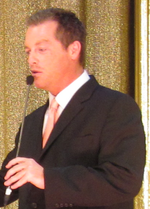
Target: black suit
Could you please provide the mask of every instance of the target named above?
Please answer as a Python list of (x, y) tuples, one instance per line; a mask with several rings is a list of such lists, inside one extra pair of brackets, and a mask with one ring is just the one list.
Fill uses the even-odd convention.
[[(48, 104), (41, 107), (25, 118), (25, 125), (20, 152), (20, 156), (33, 158), (45, 168), (45, 182), (46, 186), (45, 190), (41, 190), (28, 183), (20, 188), (20, 209), (38, 208), (43, 209), (59, 208), (60, 207), (87, 208), (87, 207), (103, 209), (133, 209), (133, 199), (140, 189), (141, 185), (145, 160), (145, 146), (143, 128), (141, 121), (141, 115), (138, 107), (134, 101), (130, 97), (119, 92), (108, 89), (99, 85), (92, 76), (91, 79), (78, 90), (63, 112), (58, 120), (45, 148), (42, 151), (42, 130), (44, 115)], [(4, 163), (14, 157), (15, 150), (9, 154)], [(16, 190), (11, 200), (17, 199), (18, 191)], [(0, 204), (2, 205), (3, 199), (1, 190), (0, 193)], [(4, 168), (1, 172), (1, 176), (4, 175), (2, 171), (6, 172)], [(1, 180), (0, 188), (2, 188), (3, 181)]]

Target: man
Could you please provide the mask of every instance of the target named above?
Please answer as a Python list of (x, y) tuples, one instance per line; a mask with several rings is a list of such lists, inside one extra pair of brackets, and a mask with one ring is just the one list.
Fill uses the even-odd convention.
[[(47, 128), (48, 120), (47, 118), (50, 112), (48, 103), (35, 111), (26, 117), (21, 145), (19, 153), (19, 157), (15, 158), (18, 140), (18, 133), (16, 139), (16, 147), (7, 157), (4, 162), (0, 174), (0, 205), (2, 206), (6, 187), (10, 186), (12, 190), (9, 203), (19, 198), (19, 209), (40, 208), (40, 209), (63, 208), (83, 208), (116, 209), (133, 209), (133, 199), (140, 189), (142, 180), (145, 160), (145, 148), (143, 127), (141, 121), (141, 115), (139, 109), (134, 101), (130, 97), (119, 92), (108, 89), (99, 85), (93, 76), (89, 76), (83, 66), (84, 61), (85, 41), (86, 32), (84, 26), (73, 13), (60, 9), (53, 8), (40, 11), (32, 15), (28, 20), (28, 27), (25, 40), (25, 49), (28, 56), (28, 60), (34, 80), (35, 87), (49, 91), (50, 96), (49, 101), (50, 105), (54, 96), (59, 106), (57, 112), (59, 116), (51, 133)], [(44, 136), (45, 130), (48, 130), (48, 136)]]

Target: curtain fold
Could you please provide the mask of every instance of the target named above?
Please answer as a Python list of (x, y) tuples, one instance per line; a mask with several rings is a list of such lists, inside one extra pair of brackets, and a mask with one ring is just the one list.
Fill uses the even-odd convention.
[[(26, 93), (26, 76), (30, 73), (29, 70), (24, 49), (24, 38), (26, 27), (25, 25), (26, 17), (32, 13), (40, 9), (44, 9), (50, 7), (59, 7), (71, 10), (76, 13), (81, 20), (85, 23), (87, 30), (87, 42), (85, 67), (90, 74), (94, 74), (99, 82), (100, 83), (110, 88), (115, 89), (134, 96), (134, 79), (132, 75), (134, 74), (134, 64), (133, 28), (134, 24), (133, 20), (134, 10), (134, 5), (132, 0), (105, 0), (107, 1), (99, 0), (36, 0), (32, 1), (24, 0), (1, 0), (0, 3), (0, 90), (0, 157), (0, 165), (7, 153), (13, 148), (15, 136), (20, 124), (22, 117)], [(47, 92), (31, 87), (29, 102), (28, 113), (29, 113), (44, 103), (47, 98)], [(143, 201), (144, 185), (135, 201), (136, 209), (144, 209)], [(8, 206), (8, 209), (17, 209), (17, 202)]]
[(146, 163), (144, 175), (143, 186), (140, 192), (135, 201), (135, 208), (143, 209), (149, 209), (150, 207), (150, 200), (149, 196), (150, 192), (150, 185), (149, 187), (150, 179), (150, 141), (149, 143), (150, 137), (150, 114), (149, 110), (150, 94), (149, 90), (150, 88), (150, 80), (149, 82), (150, 70), (149, 68), (150, 64), (150, 58), (149, 54), (150, 44), (150, 36), (149, 38), (150, 28), (149, 16), (150, 10), (150, 4), (149, 0), (137, 0), (135, 6), (135, 41), (136, 45), (135, 50), (135, 99), (140, 107), (141, 108), (143, 124), (144, 126), (146, 138), (146, 153), (147, 151), (146, 159)]

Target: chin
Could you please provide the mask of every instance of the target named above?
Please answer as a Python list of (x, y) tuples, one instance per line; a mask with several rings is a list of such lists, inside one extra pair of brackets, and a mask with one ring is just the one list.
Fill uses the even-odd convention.
[(41, 89), (46, 90), (45, 85), (41, 83), (34, 81), (34, 86), (37, 88)]

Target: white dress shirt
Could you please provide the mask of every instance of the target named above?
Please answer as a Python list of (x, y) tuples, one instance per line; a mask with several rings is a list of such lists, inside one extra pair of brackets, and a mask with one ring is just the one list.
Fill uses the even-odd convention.
[[(64, 89), (55, 97), (55, 99), (59, 105), (59, 106), (58, 110), (59, 114), (60, 115), (67, 105), (73, 96), (81, 86), (83, 86), (90, 78), (90, 77), (85, 69), (84, 71), (80, 76)], [(44, 133), (45, 126), (47, 122), (48, 116), (48, 110), (50, 109), (47, 109), (47, 110), (44, 117), (43, 131)], [(54, 97), (49, 91), (49, 103), (51, 102)]]

